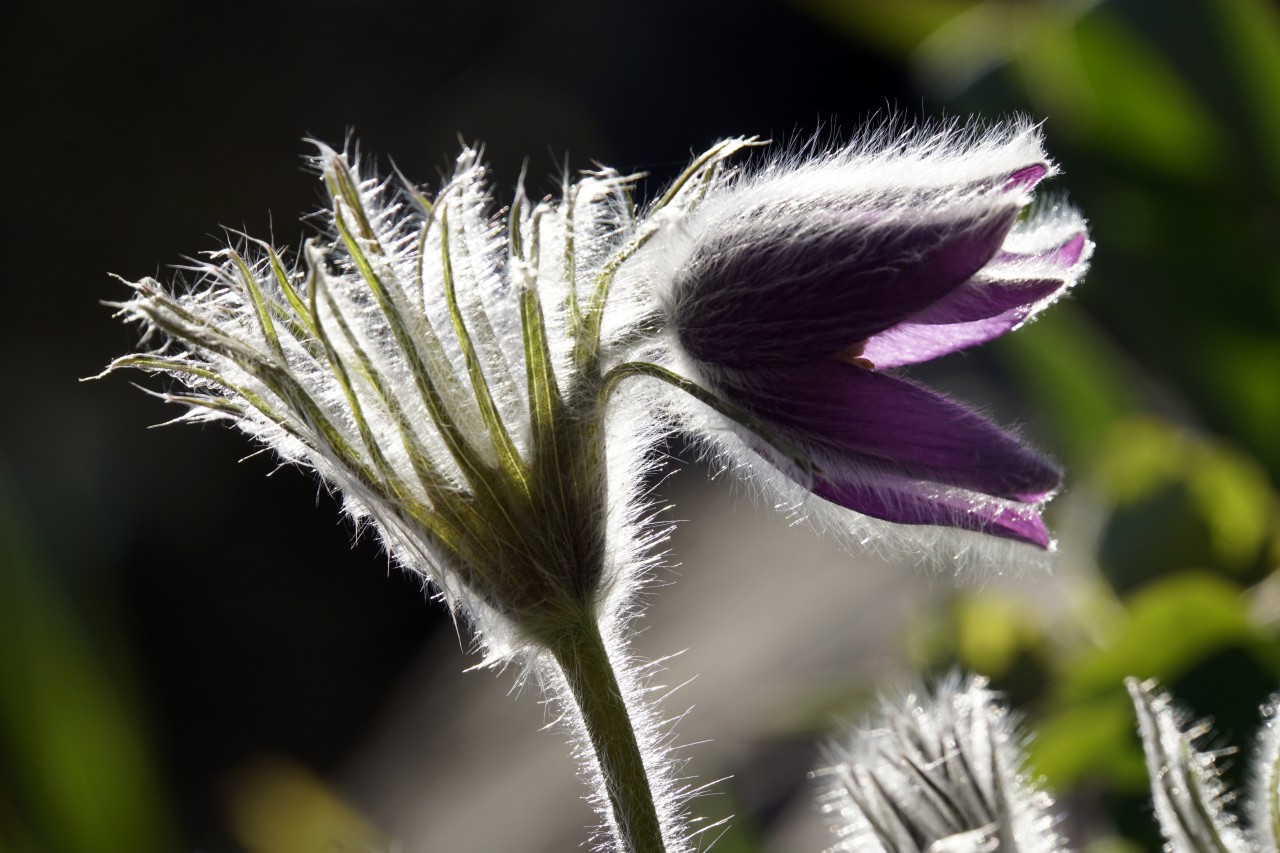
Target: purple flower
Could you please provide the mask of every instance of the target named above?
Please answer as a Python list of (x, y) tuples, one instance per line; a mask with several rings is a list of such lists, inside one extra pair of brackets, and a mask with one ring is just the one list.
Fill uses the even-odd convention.
[[(754, 436), (731, 424), (732, 442), (764, 457), (823, 501), (884, 521), (973, 531), (1048, 548), (1053, 544), (1039, 512), (1061, 483), (1057, 466), (981, 414), (898, 374), (896, 370), (991, 340), (1021, 325), (1081, 279), (1092, 249), (1084, 220), (1065, 206), (1041, 205), (1024, 218), (1035, 185), (1056, 171), (1042, 149), (1038, 128), (1018, 123), (986, 130), (967, 128), (891, 136), (887, 129), (833, 155), (768, 167), (711, 196), (688, 222), (665, 304), (672, 331), (673, 366), (752, 419)], [(787, 446), (812, 463), (805, 471), (790, 463)]]

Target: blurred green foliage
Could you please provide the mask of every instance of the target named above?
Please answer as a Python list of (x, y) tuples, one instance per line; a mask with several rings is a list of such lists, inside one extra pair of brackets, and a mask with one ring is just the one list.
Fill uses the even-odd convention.
[(282, 758), (258, 759), (241, 768), (230, 783), (229, 810), (233, 833), (245, 850), (254, 853), (385, 853), (396, 849), (365, 818), (332, 789), (328, 783), (303, 766)]
[(5, 462), (0, 457), (0, 758), (0, 850), (16, 853), (157, 853), (176, 849), (169, 808), (161, 789), (133, 697), (109, 671), (100, 650), (86, 636), (83, 621), (58, 583), (59, 575), (46, 557), (33, 524), (16, 498)]

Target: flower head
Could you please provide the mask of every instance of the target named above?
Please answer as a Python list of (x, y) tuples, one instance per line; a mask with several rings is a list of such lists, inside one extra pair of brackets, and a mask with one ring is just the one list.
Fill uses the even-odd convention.
[(911, 692), (900, 701), (882, 700), (878, 717), (852, 735), (848, 743), (831, 749), (832, 766), (818, 774), (829, 781), (823, 809), (830, 816), (840, 840), (834, 851), (877, 851), (881, 853), (928, 853), (1010, 850), (1041, 853), (1066, 849), (1054, 828), (1051, 797), (1031, 783), (1024, 771), (1021, 741), (1004, 709), (982, 678), (960, 679), (956, 675), (943, 682), (931, 697)]
[(671, 271), (663, 294), (673, 368), (751, 417), (753, 430), (703, 415), (702, 429), (730, 456), (751, 466), (751, 456), (762, 456), (827, 506), (894, 523), (971, 531), (1046, 548), (1052, 544), (1039, 510), (1060, 484), (1058, 467), (984, 416), (892, 371), (993, 339), (1021, 325), (1075, 284), (1083, 274), (1092, 248), (1083, 219), (1066, 206), (1041, 206), (1022, 219), (1036, 184), (1056, 171), (1042, 149), (1038, 128), (1018, 123), (985, 130), (956, 128), (891, 136), (885, 129), (829, 156), (778, 163), (733, 179), (709, 196), (666, 246)]
[(1222, 757), (1233, 752), (1227, 748), (1205, 749), (1206, 744), (1219, 740), (1209, 720), (1196, 721), (1153, 681), (1128, 678), (1125, 683), (1136, 710), (1157, 821), (1166, 842), (1165, 851), (1223, 851), (1227, 853), (1276, 853), (1280, 848), (1280, 789), (1277, 785), (1277, 770), (1280, 766), (1280, 736), (1275, 728), (1276, 696), (1262, 709), (1264, 724), (1256, 739), (1250, 784), (1245, 793), (1242, 811), (1249, 820), (1245, 826), (1229, 808), (1242, 792), (1231, 791), (1224, 780)]
[[(431, 580), (441, 596), (472, 626), (494, 662), (547, 646), (556, 625), (587, 613), (609, 633), (621, 618), (647, 559), (633, 491), (644, 463), (636, 451), (652, 440), (643, 425), (606, 443), (604, 412), (581, 377), (583, 364), (566, 354), (574, 339), (564, 304), (577, 283), (566, 279), (566, 256), (587, 273), (618, 249), (625, 178), (608, 171), (586, 177), (573, 187), (574, 210), (548, 202), (532, 207), (520, 196), (507, 223), (494, 215), (477, 151), (463, 151), (451, 180), (430, 200), (412, 186), (361, 176), (355, 159), (321, 145), (314, 161), (329, 196), (328, 235), (308, 241), (295, 269), (271, 245), (246, 238), (197, 267), (198, 279), (189, 286), (167, 287), (150, 278), (139, 282), (120, 312), (166, 340), (156, 350), (120, 359), (114, 365), (176, 376), (188, 390), (165, 398), (191, 407), (182, 420), (226, 420), (273, 449), (283, 459), (315, 470), (340, 493), (351, 516), (374, 526), (397, 562)], [(609, 465), (629, 467), (633, 475), (605, 489)], [(567, 231), (576, 224), (576, 253)]]
[[(162, 397), (189, 408), (179, 420), (228, 422), (275, 451), (281, 459), (317, 471), (357, 521), (373, 525), (395, 562), (427, 579), (474, 633), (490, 665), (519, 661), (564, 707), (564, 724), (580, 738), (604, 833), (622, 849), (689, 849), (680, 809), (690, 792), (670, 755), (670, 739), (644, 690), (645, 674), (627, 652), (626, 629), (661, 530), (650, 526), (639, 495), (658, 425), (645, 385), (618, 395), (605, 375), (643, 339), (648, 302), (611, 286), (621, 269), (660, 229), (637, 218), (631, 199), (631, 178), (605, 169), (565, 182), (562, 197), (530, 205), (521, 188), (504, 218), (493, 212), (478, 151), (464, 150), (452, 177), (432, 199), (413, 186), (362, 176), (354, 158), (321, 145), (314, 161), (328, 194), (327, 234), (307, 242), (296, 267), (271, 245), (245, 237), (197, 267), (193, 284), (168, 286), (149, 278), (132, 284), (134, 297), (116, 307), (158, 345), (111, 365), (175, 377), (185, 388)], [(730, 141), (695, 162), (653, 210), (684, 206), (721, 160), (741, 146)]]

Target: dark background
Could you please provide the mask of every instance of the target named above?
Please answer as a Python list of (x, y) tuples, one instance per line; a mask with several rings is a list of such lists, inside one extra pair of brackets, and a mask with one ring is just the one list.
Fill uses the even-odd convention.
[[(1269, 29), (1250, 37), (1214, 2), (1175, 4), (1177, 12), (1152, 17), (1136, 2), (1064, 11), (1066, 3), (933, 3), (938, 28), (981, 5), (995, 10), (951, 41), (992, 67), (970, 81), (928, 51), (929, 24), (897, 26), (886, 5), (835, 2), (459, 3), (401, 2), (18, 3), (0, 18), (5, 153), (0, 181), (6, 243), (0, 363), (3, 367), (0, 480), (7, 541), (0, 618), (6, 620), (0, 768), (0, 850), (239, 850), (248, 844), (227, 819), (228, 786), (260, 756), (285, 756), (320, 779), (337, 778), (425, 645), (455, 630), (416, 580), (389, 569), (371, 535), (357, 538), (312, 477), (283, 469), (227, 429), (147, 428), (176, 415), (117, 376), (81, 384), (137, 342), (101, 302), (126, 298), (124, 280), (170, 276), (170, 266), (221, 245), (224, 226), (294, 246), (309, 232), (298, 216), (320, 207), (320, 183), (302, 167), (309, 137), (339, 145), (350, 132), (364, 152), (431, 187), (449, 170), (461, 140), (483, 143), (502, 200), (527, 158), (531, 192), (554, 191), (563, 163), (647, 172), (650, 193), (714, 141), (738, 134), (775, 138), (848, 133), (880, 114), (1001, 116), (1020, 109), (1045, 119), (1050, 149), (1067, 170), (1058, 182), (1095, 222), (1096, 266), (1063, 320), (1029, 348), (970, 359), (1001, 407), (1027, 423), (1075, 469), (1111, 482), (1098, 448), (1126, 437), (1150, 448), (1151, 434), (1113, 436), (1116, 421), (1150, 423), (1209, 449), (1167, 451), (1187, 464), (1132, 501), (1107, 497), (1097, 563), (1116, 597), (1170, 570), (1192, 566), (1251, 590), (1275, 568), (1280, 282), (1276, 265), (1278, 141)], [(1265, 623), (1238, 645), (1237, 696), (1211, 682), (1188, 698), (1239, 709), (1239, 740), (1275, 676)], [(1260, 518), (1261, 533), (1218, 551), (1212, 499), (1198, 499), (1196, 458), (1220, 451), (1239, 464), (1224, 493)], [(1020, 648), (1002, 686), (1030, 702), (1053, 694), (1053, 654)], [(915, 655), (922, 669), (964, 659), (962, 641), (946, 641), (946, 650)], [(1251, 39), (1261, 60), (1241, 72), (1234, 39)], [(1205, 651), (1168, 679), (1222, 663)], [(1081, 67), (1057, 61), (1065, 44)]]

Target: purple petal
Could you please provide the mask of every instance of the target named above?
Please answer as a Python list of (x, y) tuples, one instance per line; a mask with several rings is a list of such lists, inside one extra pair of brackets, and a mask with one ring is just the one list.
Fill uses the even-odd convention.
[(1074, 234), (1062, 244), (1049, 250), (1032, 254), (1021, 253), (1004, 250), (997, 253), (994, 260), (998, 263), (1017, 262), (1032, 260), (1051, 268), (1066, 270), (1077, 264), (1080, 260), (1087, 242), (1087, 236), (1083, 232)]
[(1048, 173), (1048, 165), (1037, 163), (1020, 169), (1014, 172), (1008, 177), (1004, 186), (1004, 191), (1010, 191), (1015, 189), (1030, 190), (1036, 186)]
[(833, 360), (783, 370), (755, 371), (722, 388), (724, 394), (775, 426), (798, 443), (812, 445), (856, 463), (918, 479), (947, 484), (994, 496), (1028, 502), (1042, 500), (1060, 485), (1060, 473), (1056, 466), (992, 422), (963, 405), (914, 383)]
[(992, 318), (965, 323), (942, 325), (903, 323), (872, 338), (865, 347), (863, 356), (870, 365), (879, 368), (892, 368), (924, 362), (993, 340), (1007, 333), (1024, 320), (1026, 312), (1014, 310)]
[(1050, 544), (1050, 535), (1037, 509), (1029, 505), (1012, 505), (944, 489), (931, 489), (927, 484), (847, 481), (841, 482), (820, 479), (814, 484), (813, 492), (821, 498), (869, 516), (896, 523), (947, 526), (1023, 541), (1046, 549)]
[(675, 277), (673, 316), (680, 340), (692, 356), (706, 363), (731, 367), (752, 367), (803, 362), (826, 357), (908, 318), (947, 295), (983, 267), (1000, 248), (1019, 210), (1013, 203), (993, 209), (988, 202), (958, 218), (879, 222), (868, 211), (825, 210), (787, 215), (774, 211), (770, 221), (715, 228), (695, 249), (689, 262)]
[(970, 322), (998, 316), (1012, 310), (1029, 307), (1062, 289), (1066, 283), (1063, 279), (1000, 280), (985, 278), (974, 278), (955, 289), (947, 296), (908, 318), (906, 322), (934, 325)]
[(1007, 333), (1032, 314), (1036, 304), (1064, 288), (1067, 282), (1059, 279), (1016, 281), (1001, 281), (973, 279), (907, 320), (870, 338), (860, 354), (877, 368), (889, 368), (918, 363), (988, 341)]

